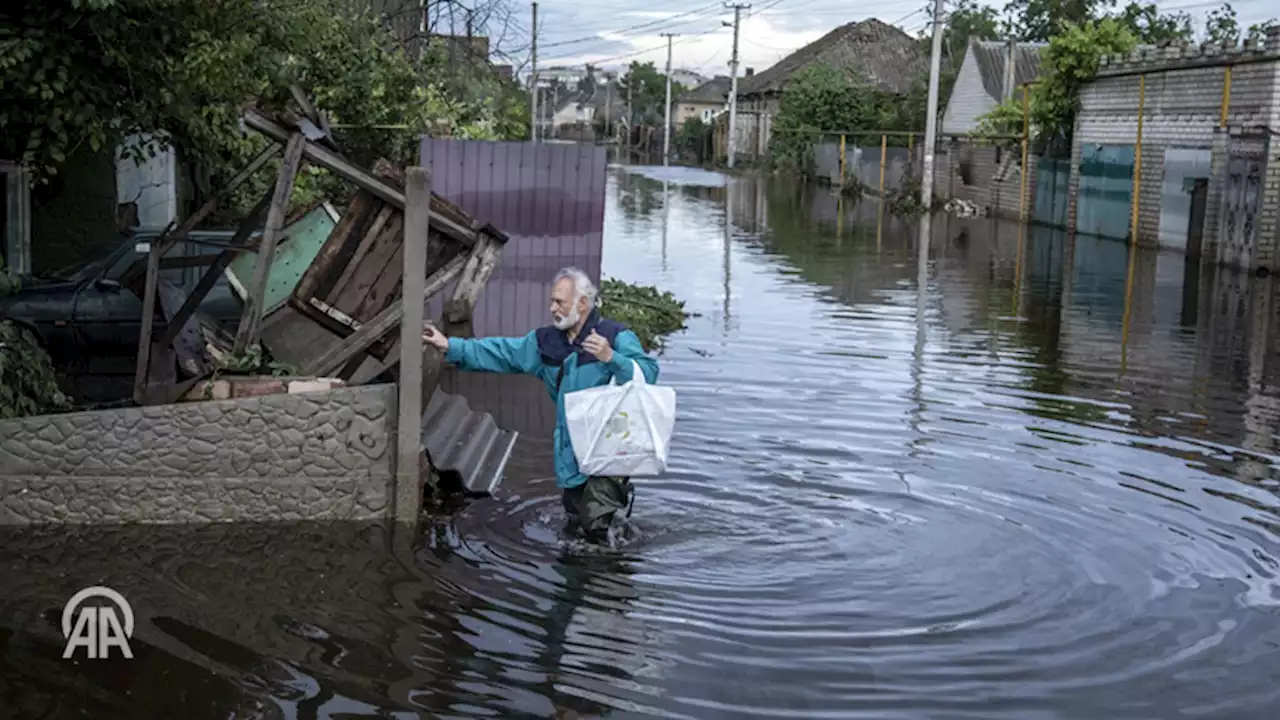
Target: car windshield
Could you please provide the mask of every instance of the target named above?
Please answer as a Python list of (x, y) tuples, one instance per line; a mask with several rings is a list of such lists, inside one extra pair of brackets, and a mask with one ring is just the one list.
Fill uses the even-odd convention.
[(57, 279), (78, 282), (87, 278), (95, 276), (99, 274), (106, 260), (101, 258), (94, 260), (83, 260), (50, 274), (50, 277)]

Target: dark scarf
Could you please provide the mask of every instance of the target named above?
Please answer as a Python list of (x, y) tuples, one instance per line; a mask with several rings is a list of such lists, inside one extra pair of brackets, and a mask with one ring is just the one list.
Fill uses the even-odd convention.
[(536, 337), (542, 361), (546, 366), (561, 368), (570, 355), (577, 354), (579, 366), (598, 362), (596, 357), (583, 349), (582, 342), (590, 335), (593, 330), (612, 344), (620, 332), (627, 329), (623, 324), (600, 317), (598, 310), (593, 308), (576, 337), (570, 342), (566, 332), (558, 329), (553, 325), (544, 326), (536, 331)]

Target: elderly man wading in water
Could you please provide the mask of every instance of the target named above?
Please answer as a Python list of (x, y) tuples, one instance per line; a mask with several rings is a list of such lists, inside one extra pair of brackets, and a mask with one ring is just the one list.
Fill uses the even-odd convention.
[(597, 290), (584, 271), (566, 267), (555, 276), (550, 299), (550, 310), (553, 322), (522, 337), (473, 339), (448, 338), (429, 324), (424, 326), (424, 340), (445, 353), (445, 361), (464, 371), (531, 374), (542, 381), (557, 406), (557, 422), (554, 433), (556, 480), (563, 492), (562, 501), (569, 520), (566, 530), (598, 542), (606, 540), (609, 527), (616, 512), (629, 506), (634, 493), (629, 478), (584, 476), (579, 470), (567, 426), (563, 398), (566, 393), (608, 384), (614, 378), (620, 383), (631, 382), (636, 362), (649, 383), (657, 382), (658, 363), (645, 352), (636, 334), (620, 323), (601, 318), (596, 306)]

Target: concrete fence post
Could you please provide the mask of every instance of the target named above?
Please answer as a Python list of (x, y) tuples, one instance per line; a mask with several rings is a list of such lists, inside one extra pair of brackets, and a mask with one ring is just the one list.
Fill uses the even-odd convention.
[(427, 169), (415, 166), (405, 169), (405, 202), (402, 251), (403, 257), (402, 303), (403, 313), (401, 321), (396, 469), (394, 518), (397, 523), (416, 524), (423, 505), (421, 465), (422, 443), (423, 322), (425, 313), (424, 299), (426, 280), (428, 238), (430, 221), (431, 175)]

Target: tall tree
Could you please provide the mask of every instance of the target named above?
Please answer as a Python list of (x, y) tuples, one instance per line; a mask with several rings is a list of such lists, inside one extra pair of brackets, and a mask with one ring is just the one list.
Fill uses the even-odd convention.
[[(632, 113), (635, 122), (661, 123), (664, 116), (664, 108), (666, 92), (666, 75), (658, 70), (653, 62), (632, 62), (627, 71), (618, 84), (620, 95), (625, 98), (630, 91)], [(672, 83), (672, 100), (677, 97), (686, 90), (680, 83)]]
[(1194, 35), (1191, 16), (1184, 12), (1161, 13), (1154, 3), (1129, 2), (1115, 17), (1127, 27), (1138, 43), (1160, 46), (1192, 41)]
[(1116, 0), (1010, 0), (1004, 8), (1008, 19), (1006, 23), (1006, 33), (1019, 40), (1033, 42), (1046, 42), (1063, 31), (1069, 25), (1077, 25), (1101, 17), (1114, 7)]
[(1235, 10), (1229, 3), (1225, 3), (1220, 7), (1210, 11), (1207, 16), (1204, 31), (1204, 37), (1207, 42), (1224, 45), (1238, 45), (1240, 38), (1240, 27)]
[[(998, 39), (1001, 35), (1001, 24), (998, 11), (993, 7), (979, 3), (975, 0), (960, 0), (951, 12), (947, 26), (944, 32), (943, 47), (949, 64), (953, 70), (958, 71), (963, 61), (970, 39), (987, 40)], [(932, 5), (926, 7), (926, 13), (932, 14)], [(922, 39), (927, 39), (927, 35), (922, 33)]]

